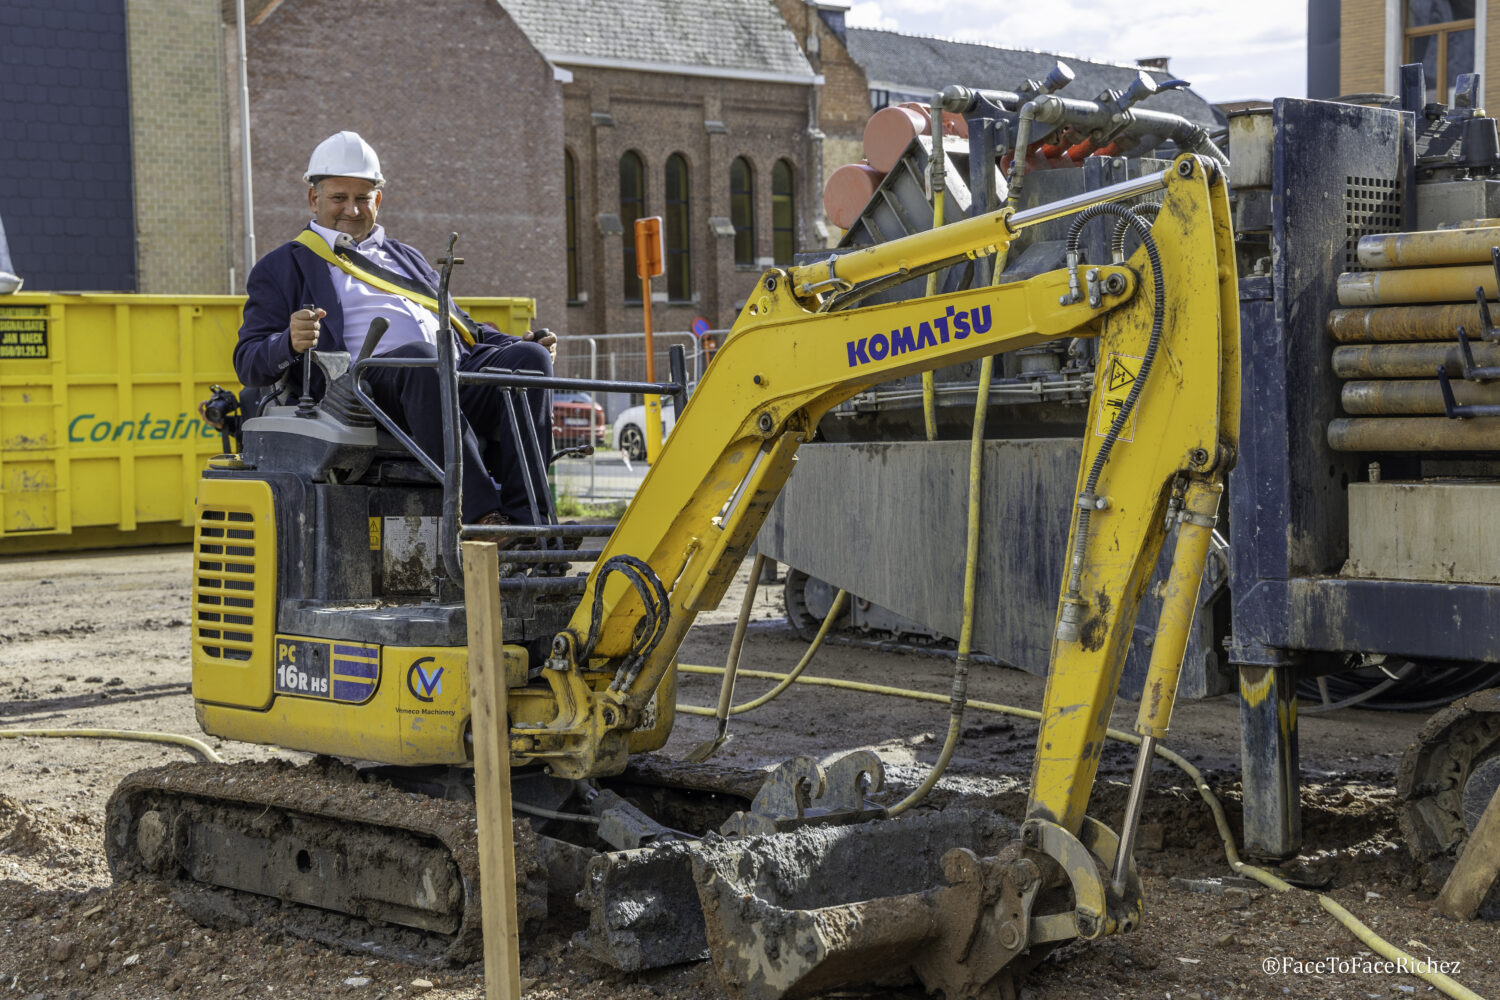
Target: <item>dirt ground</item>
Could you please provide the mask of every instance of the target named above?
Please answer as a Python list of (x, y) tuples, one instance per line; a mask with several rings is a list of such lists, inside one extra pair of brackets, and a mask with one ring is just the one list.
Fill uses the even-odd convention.
[[(190, 918), (171, 887), (157, 883), (111, 884), (100, 832), (105, 802), (118, 779), (131, 771), (189, 757), (176, 746), (90, 739), (17, 738), (4, 742), (0, 782), (0, 998), (355, 997), (383, 1000), (412, 996), (482, 998), (482, 968), (435, 969), (333, 950), (252, 926), (207, 927)], [(1146, 902), (1145, 924), (1132, 935), (1059, 949), (1030, 976), (1024, 998), (1382, 997), (1438, 994), (1418, 978), (1372, 967), (1378, 958), (1337, 924), (1308, 892), (1286, 896), (1232, 883), (1207, 892), (1187, 881), (1230, 876), (1210, 816), (1183, 775), (1158, 762), (1139, 852)], [(0, 728), (127, 728), (198, 735), (189, 686), (189, 551), (186, 547), (0, 560)], [(1301, 721), (1306, 851), (1278, 872), (1327, 881), (1327, 892), (1394, 944), (1421, 958), (1457, 966), (1455, 978), (1482, 996), (1500, 997), (1500, 941), (1495, 923), (1455, 923), (1432, 911), (1433, 886), (1425, 883), (1400, 843), (1393, 789), (1396, 764), (1423, 717), (1348, 710)], [(859, 746), (874, 749), (886, 763), (891, 798), (918, 783), (937, 755), (947, 720), (946, 706), (799, 686), (765, 710), (736, 718), (719, 761), (764, 768), (797, 753), (826, 758)], [(531, 946), (521, 968), (527, 996), (543, 1000), (672, 997), (713, 1000), (724, 996), (708, 963), (625, 976), (583, 957), (559, 935)], [(1034, 732), (1030, 722), (976, 713), (933, 801), (984, 800), (1014, 821), (1022, 814)], [(1168, 745), (1201, 766), (1238, 825), (1238, 705), (1231, 697), (1180, 705)], [(829, 645), (808, 672), (947, 693), (951, 660)], [(782, 618), (779, 586), (761, 588), (743, 666), (784, 672), (806, 649)], [(683, 663), (723, 665), (744, 577), (718, 612), (700, 618), (681, 653)], [(972, 675), (971, 697), (1038, 708), (1043, 684), (1025, 673), (984, 667)], [(1105, 754), (1092, 812), (1116, 826), (1134, 751), (1113, 745)], [(664, 753), (678, 758), (712, 735), (712, 720), (683, 715)], [(227, 761), (304, 756), (271, 748), (209, 741)], [(683, 676), (680, 701), (712, 705), (718, 679)], [(840, 997), (920, 997), (915, 990), (845, 993)], [(1114, 725), (1129, 730), (1135, 706), (1121, 703)], [(764, 690), (768, 682), (743, 680), (740, 699)]]

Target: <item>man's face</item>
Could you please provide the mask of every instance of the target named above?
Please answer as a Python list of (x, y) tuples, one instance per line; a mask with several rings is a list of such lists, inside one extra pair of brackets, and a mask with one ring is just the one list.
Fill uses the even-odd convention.
[(348, 234), (357, 241), (364, 239), (374, 228), (383, 193), (370, 181), (357, 178), (327, 177), (309, 189), (308, 198), (314, 219), (324, 227)]

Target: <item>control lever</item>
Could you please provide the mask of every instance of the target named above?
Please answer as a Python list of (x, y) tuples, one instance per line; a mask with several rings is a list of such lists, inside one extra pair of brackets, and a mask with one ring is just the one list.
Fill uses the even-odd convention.
[[(299, 399), (296, 411), (298, 417), (310, 418), (315, 416), (316, 402), (311, 394), (311, 381), (313, 369), (313, 362), (314, 346), (309, 347), (303, 354), (302, 394)], [(298, 311), (307, 310), (316, 315), (317, 308), (315, 304), (306, 303), (300, 306)]]
[(371, 323), (355, 363), (361, 362), (372, 356), (375, 348), (389, 327), (389, 320), (384, 317), (376, 317)]
[(687, 400), (687, 381), (685, 361), (685, 351), (682, 345), (672, 345), (669, 349), (669, 367), (671, 380), (680, 388), (672, 395), (672, 404), (674, 421), (680, 419)]

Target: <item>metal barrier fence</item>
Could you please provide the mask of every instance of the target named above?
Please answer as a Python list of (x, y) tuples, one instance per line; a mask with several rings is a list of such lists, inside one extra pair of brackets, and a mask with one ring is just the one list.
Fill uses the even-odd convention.
[[(630, 500), (646, 471), (644, 448), (645, 421), (643, 399), (612, 394), (554, 392), (554, 450), (593, 445), (592, 455), (560, 457), (553, 466), (553, 488), (564, 511), (571, 499), (591, 506)], [(635, 381), (646, 381), (644, 333), (572, 335), (559, 339), (555, 373), (561, 377)], [(653, 348), (656, 382), (669, 381), (669, 351), (674, 345), (684, 348), (689, 385), (695, 385), (706, 362), (700, 338), (687, 331), (654, 331)], [(663, 400), (664, 430), (672, 423), (669, 400)]]

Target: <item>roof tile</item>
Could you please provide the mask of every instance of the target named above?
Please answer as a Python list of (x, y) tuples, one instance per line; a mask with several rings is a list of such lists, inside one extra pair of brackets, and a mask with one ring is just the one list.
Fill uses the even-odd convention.
[[(927, 95), (951, 83), (979, 89), (1015, 90), (1027, 79), (1042, 79), (1060, 58), (1056, 54), (896, 33), (874, 29), (848, 28), (846, 45), (851, 56), (864, 71), (871, 87), (898, 89), (906, 93)], [(1061, 58), (1076, 73), (1075, 79), (1059, 96), (1090, 100), (1106, 89), (1125, 89), (1141, 68), (1068, 57)], [(1199, 124), (1211, 126), (1217, 122), (1213, 107), (1190, 90), (1173, 90), (1143, 100), (1141, 107), (1180, 115)], [(1160, 83), (1172, 77), (1169, 73), (1146, 71)]]
[(572, 56), (737, 71), (748, 71), (809, 78), (814, 74), (772, 0), (512, 0), (499, 0), (500, 4), (543, 55), (549, 58)]

